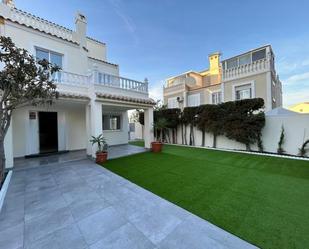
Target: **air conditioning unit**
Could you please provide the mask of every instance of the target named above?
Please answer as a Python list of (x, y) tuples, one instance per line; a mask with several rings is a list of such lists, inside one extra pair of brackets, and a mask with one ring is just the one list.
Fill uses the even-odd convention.
[(184, 98), (179, 96), (177, 98), (177, 102), (180, 103), (182, 103), (184, 100)]

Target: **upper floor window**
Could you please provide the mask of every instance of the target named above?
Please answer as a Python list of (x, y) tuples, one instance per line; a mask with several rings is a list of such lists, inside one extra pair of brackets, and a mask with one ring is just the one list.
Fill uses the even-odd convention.
[(247, 85), (237, 86), (235, 88), (235, 99), (238, 100), (247, 99), (252, 98), (252, 89), (251, 84), (245, 84)]
[(266, 49), (261, 49), (263, 50), (259, 50), (252, 53), (252, 60), (253, 62), (258, 60), (265, 59), (266, 57)]
[(193, 95), (188, 95), (188, 105), (189, 107), (194, 106), (199, 106), (200, 104), (200, 94), (191, 94)]
[(36, 48), (36, 56), (37, 60), (41, 60), (45, 59), (52, 64), (54, 64), (61, 68), (62, 68), (63, 64), (62, 62), (63, 58), (63, 55), (52, 51), (39, 48)]
[(222, 97), (221, 92), (221, 91), (217, 92), (212, 93), (212, 104), (220, 104), (222, 102), (221, 95)]
[(173, 98), (168, 98), (168, 108), (178, 108), (179, 106), (177, 99), (177, 97), (171, 97)]
[(266, 57), (266, 48), (259, 50), (242, 55), (237, 57), (226, 60), (224, 64), (223, 62), (223, 69), (228, 69), (237, 67), (242, 65), (249, 64), (255, 61), (256, 61), (267, 58)]
[(121, 128), (121, 115), (115, 114), (103, 114), (103, 130), (120, 130)]

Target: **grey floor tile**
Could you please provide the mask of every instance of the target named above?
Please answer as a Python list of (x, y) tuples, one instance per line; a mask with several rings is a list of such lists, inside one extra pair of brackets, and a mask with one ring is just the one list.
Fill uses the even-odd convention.
[(104, 199), (98, 197), (94, 198), (85, 197), (84, 199), (75, 201), (72, 202), (69, 207), (73, 216), (76, 222), (77, 221), (78, 221), (85, 218), (90, 215), (99, 211), (111, 205)]
[(9, 211), (9, 212), (4, 209), (0, 211), (0, 233), (4, 230), (8, 229), (6, 228), (14, 227), (16, 226), (24, 223), (24, 210), (17, 210)]
[(53, 196), (53, 198), (42, 200), (35, 201), (28, 203), (25, 208), (25, 219), (26, 221), (46, 214), (57, 211), (59, 209), (63, 208), (67, 206), (67, 204), (61, 195), (56, 195), (58, 196)]
[(90, 246), (90, 249), (153, 249), (155, 246), (138, 230), (132, 225), (132, 224), (128, 223), (113, 232), (105, 238)]
[(35, 218), (28, 221), (25, 221), (25, 241), (26, 245), (28, 245), (41, 238), (56, 231), (57, 230), (62, 228), (74, 222), (74, 220), (69, 209), (67, 208), (64, 208), (60, 209), (55, 212), (50, 213), (50, 212), (46, 215)]
[(78, 222), (78, 225), (87, 243), (90, 245), (102, 239), (126, 223), (125, 219), (117, 213), (115, 209), (111, 207), (108, 207)]
[(26, 246), (25, 249), (84, 249), (88, 248), (88, 247), (84, 239), (77, 226), (73, 224), (58, 230), (57, 231), (42, 238)]
[(24, 224), (19, 224), (21, 225), (14, 226), (0, 232), (0, 246), (1, 248), (10, 249), (17, 249), (23, 246), (23, 242), (24, 238), (23, 236), (24, 232)]
[(130, 222), (136, 226), (141, 232), (155, 244), (157, 244), (161, 241), (177, 227), (182, 221), (182, 220), (175, 216), (169, 213), (161, 212), (158, 213), (156, 212), (151, 214), (145, 213), (138, 213), (135, 215), (129, 218)]
[(246, 242), (241, 240), (240, 239), (205, 221), (197, 217), (191, 216), (186, 220), (182, 223), (159, 244), (159, 249), (168, 249), (172, 248), (183, 249), (191, 248), (200, 249), (241, 249), (254, 249), (255, 247), (250, 245)]

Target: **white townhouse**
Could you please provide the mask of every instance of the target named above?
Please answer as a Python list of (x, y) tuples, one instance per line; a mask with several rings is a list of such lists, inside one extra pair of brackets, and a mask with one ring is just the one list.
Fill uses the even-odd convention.
[(86, 149), (88, 155), (95, 156), (96, 148), (92, 147), (89, 140), (92, 135), (96, 136), (103, 133), (109, 145), (128, 144), (128, 118), (127, 111), (131, 109), (145, 109), (145, 147), (149, 148), (153, 138), (152, 129), (154, 101), (148, 97), (148, 80), (142, 82), (125, 78), (119, 76), (119, 66), (108, 62), (106, 56), (106, 44), (86, 36), (87, 24), (87, 18), (79, 12), (75, 17), (75, 30), (71, 30), (15, 8), (13, 1), (3, 0), (0, 4), (0, 34), (11, 38), (18, 47), (25, 48), (39, 59), (45, 59), (60, 66), (63, 69), (54, 76), (60, 96), (53, 106), (27, 106), (16, 109), (13, 113), (11, 126), (5, 139), (6, 163), (7, 167), (13, 167), (13, 158), (48, 152), (61, 151), (68, 151)]

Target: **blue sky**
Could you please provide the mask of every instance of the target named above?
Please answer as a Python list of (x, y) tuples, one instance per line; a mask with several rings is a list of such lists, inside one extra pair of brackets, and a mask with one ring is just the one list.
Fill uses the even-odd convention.
[(147, 77), (150, 83), (150, 93), (152, 97), (161, 98), (164, 79), (189, 70), (201, 70), (208, 67), (208, 54), (215, 51), (221, 51), (223, 59), (262, 45), (271, 44), (276, 56), (276, 67), (284, 87), (283, 106), (303, 101), (309, 101), (309, 1), (301, 0), (286, 1), (268, 0), (251, 1), (245, 0), (224, 0), (218, 1), (194, 0), (190, 1), (184, 0), (64, 0), (15, 0), (16, 7), (70, 28), (74, 30), (74, 16), (77, 10), (83, 13), (88, 17), (88, 35), (107, 43), (108, 53), (108, 61), (119, 64), (121, 76), (141, 80)]

